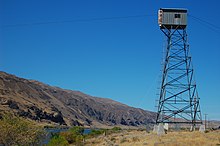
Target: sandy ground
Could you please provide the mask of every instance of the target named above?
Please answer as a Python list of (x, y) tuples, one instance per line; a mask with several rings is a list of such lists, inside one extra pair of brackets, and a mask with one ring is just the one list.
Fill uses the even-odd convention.
[(153, 133), (152, 132), (148, 133), (145, 131), (141, 131), (133, 130), (131, 131), (123, 131), (119, 133), (115, 133), (110, 135), (105, 136), (103, 135), (96, 137), (97, 138), (86, 139), (85, 145), (88, 146), (146, 146), (144, 145), (151, 146), (215, 146), (219, 145), (220, 146), (220, 131), (212, 131), (207, 133), (193, 132), (168, 132), (167, 134), (159, 136), (157, 134)]

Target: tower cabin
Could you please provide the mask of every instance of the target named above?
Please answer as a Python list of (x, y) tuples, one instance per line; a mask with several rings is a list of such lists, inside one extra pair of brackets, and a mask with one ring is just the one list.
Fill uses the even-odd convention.
[(187, 25), (187, 10), (185, 9), (164, 8), (160, 8), (158, 12), (158, 23), (160, 27), (160, 29), (185, 29)]

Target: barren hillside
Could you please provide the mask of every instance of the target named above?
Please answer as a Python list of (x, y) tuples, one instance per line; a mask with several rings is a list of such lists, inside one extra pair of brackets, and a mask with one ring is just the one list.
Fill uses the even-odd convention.
[(0, 111), (9, 111), (14, 113), (20, 116), (28, 118), (36, 121), (43, 122), (55, 123), (59, 124), (93, 126), (112, 126), (116, 125), (135, 126), (141, 126), (154, 121), (155, 117), (155, 113), (136, 108), (131, 107), (121, 103), (105, 98), (101, 98), (93, 97), (78, 91), (74, 91), (62, 89), (57, 87), (53, 87), (37, 81), (33, 80), (29, 80), (17, 77), (13, 75), (8, 74), (4, 72), (0, 72)]

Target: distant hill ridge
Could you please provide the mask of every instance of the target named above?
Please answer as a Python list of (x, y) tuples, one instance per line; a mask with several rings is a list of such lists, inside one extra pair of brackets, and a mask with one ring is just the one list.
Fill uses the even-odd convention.
[(71, 126), (72, 125), (97, 126), (113, 126), (117, 125), (132, 126), (141, 126), (145, 125), (150, 122), (154, 122), (156, 114), (152, 112), (143, 110), (138, 108), (134, 108), (118, 102), (114, 101), (110, 99), (104, 98), (93, 97), (78, 91), (74, 91), (62, 89), (57, 87), (53, 87), (37, 81), (33, 80), (29, 80), (17, 77), (13, 75), (0, 71), (0, 111), (7, 111), (12, 112), (20, 116), (28, 118), (39, 122), (54, 123), (67, 125)]

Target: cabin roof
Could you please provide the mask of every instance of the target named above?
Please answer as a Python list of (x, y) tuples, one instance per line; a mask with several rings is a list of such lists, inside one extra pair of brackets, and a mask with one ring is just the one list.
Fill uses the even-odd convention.
[(160, 8), (160, 10), (162, 10), (164, 12), (178, 12), (187, 13), (187, 9), (177, 8)]

